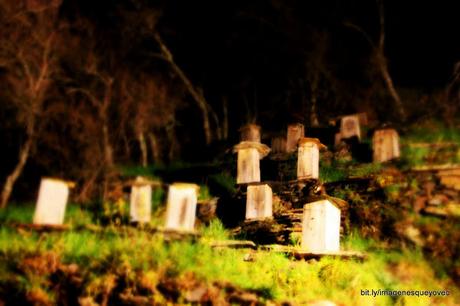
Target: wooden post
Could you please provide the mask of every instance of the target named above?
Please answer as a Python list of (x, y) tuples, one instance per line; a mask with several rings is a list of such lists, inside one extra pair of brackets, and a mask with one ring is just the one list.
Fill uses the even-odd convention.
[(39, 193), (34, 216), (33, 223), (43, 225), (63, 225), (65, 213), (69, 192), (69, 183), (62, 180), (50, 178), (43, 178), (40, 184)]
[(299, 140), (298, 154), (297, 169), (297, 178), (300, 179), (308, 179), (306, 178), (319, 179), (319, 149), (327, 148), (316, 138), (303, 138)]
[(286, 138), (282, 136), (275, 136), (277, 137), (273, 137), (271, 141), (271, 152), (274, 153), (286, 153)]
[(249, 185), (247, 188), (246, 211), (246, 219), (259, 219), (268, 218), (272, 217), (272, 190), (270, 186), (266, 184), (258, 184), (256, 185)]
[(197, 199), (197, 193), (199, 189), (198, 185), (186, 183), (173, 183), (169, 188), (167, 204), (166, 223), (165, 227), (168, 229), (178, 230), (193, 231), (195, 223)]
[(151, 201), (152, 199), (152, 186), (148, 181), (141, 177), (137, 177), (134, 183), (131, 188), (130, 203), (130, 217), (132, 222), (146, 223), (150, 222), (151, 218), (151, 209), (152, 205)]
[(289, 152), (293, 152), (297, 149), (297, 145), (300, 138), (304, 137), (305, 133), (304, 129), (304, 125), (299, 123), (295, 123), (297, 124), (292, 124), (288, 125), (287, 132), (286, 151)]
[(304, 205), (303, 221), (302, 226), (302, 249), (309, 252), (315, 253), (340, 252), (340, 210), (328, 200), (321, 200)]
[(254, 142), (250, 142), (244, 141), (234, 147), (234, 152), (238, 153), (237, 162), (237, 184), (243, 184), (256, 182), (260, 182), (260, 160), (268, 154), (270, 150), (266, 145), (260, 143)]
[(383, 162), (391, 160), (400, 157), (400, 153), (399, 138), (397, 131), (393, 129), (388, 128), (388, 129), (375, 130), (373, 137), (373, 162)]
[(261, 128), (259, 125), (253, 124), (248, 124), (240, 128), (240, 140), (242, 141), (261, 142)]
[(348, 115), (350, 116), (345, 116), (341, 118), (340, 123), (340, 135), (341, 139), (345, 139), (350, 138), (356, 136), (359, 140), (361, 139), (360, 120), (359, 115)]

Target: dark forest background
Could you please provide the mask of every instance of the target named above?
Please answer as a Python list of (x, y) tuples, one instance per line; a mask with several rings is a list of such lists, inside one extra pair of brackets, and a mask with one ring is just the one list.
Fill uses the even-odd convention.
[(114, 175), (117, 164), (163, 164), (178, 160), (211, 160), (216, 146), (229, 148), (238, 140), (238, 128), (247, 123), (261, 124), (265, 137), (284, 131), (288, 122), (303, 122), (307, 127), (326, 126), (336, 116), (364, 111), (375, 125), (390, 122), (403, 126), (434, 118), (455, 126), (459, 107), (460, 51), (457, 43), (460, 26), (453, 1), (436, 2), (352, 0), (304, 1), (300, 0), (244, 1), (180, 1), (112, 0), (90, 1), (0, 0), (0, 140), (3, 148), (0, 169), (3, 189), (2, 200), (4, 206), (16, 182), (14, 198), (25, 197), (41, 176), (57, 176), (77, 181), (79, 200), (87, 200), (100, 192), (98, 183)]

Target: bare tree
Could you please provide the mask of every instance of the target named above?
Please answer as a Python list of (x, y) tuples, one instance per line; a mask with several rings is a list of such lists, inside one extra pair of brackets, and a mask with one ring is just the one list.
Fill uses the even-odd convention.
[(331, 92), (335, 85), (335, 80), (328, 63), (327, 54), (329, 46), (329, 40), (327, 32), (319, 31), (314, 30), (311, 34), (314, 45), (311, 51), (307, 53), (307, 59), (305, 63), (305, 80), (308, 85), (310, 111), (309, 112), (310, 116), (309, 120), (311, 126), (315, 127), (319, 126), (318, 111), (318, 99), (325, 98), (328, 93)]
[(441, 96), (441, 101), (438, 101), (438, 104), (441, 104), (442, 109), (444, 118), (450, 126), (453, 126), (457, 114), (460, 107), (460, 62), (455, 63), (451, 79), (448, 84), (444, 92)]
[[(169, 129), (174, 128), (175, 122), (175, 109), (180, 104), (177, 98), (172, 95), (164, 83), (159, 79), (145, 73), (140, 73), (134, 78), (126, 71), (120, 80), (122, 91), (121, 96), (124, 98), (120, 102), (120, 107), (124, 110), (131, 109), (129, 123), (137, 140), (141, 154), (141, 164), (146, 167), (148, 163), (148, 148), (147, 141), (149, 141), (152, 154), (152, 161), (159, 162), (161, 153), (161, 150), (156, 131), (167, 128)], [(169, 142), (176, 142), (174, 139)]]
[(407, 116), (404, 106), (398, 93), (394, 85), (391, 75), (389, 71), (388, 63), (387, 59), (385, 55), (385, 20), (383, 0), (375, 0), (377, 1), (379, 17), (379, 34), (378, 41), (374, 42), (370, 35), (360, 27), (358, 25), (348, 22), (345, 23), (345, 25), (357, 31), (363, 35), (368, 42), (372, 48), (373, 56), (374, 61), (387, 88), (387, 89), (394, 101), (396, 109), (402, 121), (405, 121)]
[[(87, 75), (87, 79), (90, 80), (87, 84), (82, 84), (77, 87), (69, 89), (68, 93), (72, 95), (77, 95), (77, 99), (89, 102), (90, 105), (96, 118), (95, 119), (99, 127), (100, 142), (96, 141), (93, 145), (101, 144), (103, 157), (99, 169), (101, 170), (104, 178), (104, 189), (103, 193), (105, 198), (107, 187), (107, 180), (109, 175), (114, 169), (114, 148), (112, 142), (111, 116), (110, 112), (114, 101), (113, 93), (115, 80), (113, 74), (106, 71), (102, 66), (98, 57), (95, 53), (94, 49), (90, 49), (85, 67), (83, 73)], [(89, 116), (91, 118), (95, 116)]]
[(169, 63), (172, 69), (181, 80), (196, 103), (201, 112), (202, 116), (202, 121), (206, 144), (210, 144), (212, 140), (212, 134), (210, 122), (210, 106), (204, 96), (203, 91), (195, 87), (188, 77), (180, 67), (176, 63), (170, 50), (165, 43), (157, 31), (153, 35), (155, 40), (158, 44), (161, 51), (161, 55), (157, 55), (155, 56), (164, 60)]
[(9, 101), (17, 113), (17, 122), (21, 125), (24, 132), (24, 141), (19, 149), (17, 162), (13, 170), (7, 177), (2, 190), (0, 204), (2, 208), (6, 207), (15, 183), (21, 174), (39, 137), (39, 132), (44, 123), (45, 103), (50, 93), (53, 75), (57, 68), (55, 55), (58, 26), (58, 9), (61, 3), (57, 1), (51, 1), (46, 4), (30, 1), (0, 1), (0, 66), (6, 70), (5, 79), (5, 85)]

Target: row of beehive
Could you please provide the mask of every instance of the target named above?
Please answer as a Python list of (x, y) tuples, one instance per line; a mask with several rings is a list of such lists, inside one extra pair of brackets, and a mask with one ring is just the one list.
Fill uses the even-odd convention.
[[(69, 184), (61, 180), (49, 178), (43, 178), (40, 185), (38, 198), (33, 220), (34, 224), (49, 225), (63, 225), (65, 213), (69, 192)], [(193, 230), (195, 222), (195, 216), (196, 212), (198, 185), (185, 183), (174, 183), (169, 186), (165, 227), (168, 229)], [(141, 178), (139, 178), (132, 184), (130, 198), (130, 218), (132, 222), (145, 223), (150, 222), (151, 218), (152, 196), (152, 183)]]
[[(372, 139), (373, 157), (373, 162), (385, 162), (400, 157), (399, 138), (398, 134), (395, 129), (387, 128), (382, 128), (375, 131)], [(277, 136), (271, 139), (271, 152), (276, 154), (279, 153), (292, 153), (299, 147), (303, 145), (311, 146), (311, 144), (307, 144), (308, 140), (298, 144), (305, 134), (305, 129), (303, 124), (297, 123), (288, 125), (286, 137)], [(358, 141), (361, 140), (361, 134), (360, 119), (362, 115), (357, 114), (342, 117), (339, 124), (340, 130), (335, 136), (335, 146), (339, 145), (342, 140), (356, 137)], [(240, 129), (241, 142), (260, 143), (261, 139), (261, 127), (255, 124), (248, 124)]]
[[(339, 251), (340, 210), (328, 201), (318, 201), (304, 205), (304, 217), (302, 229), (302, 246), (305, 250), (318, 253)], [(195, 226), (198, 186), (194, 184), (182, 183), (175, 183), (169, 186), (165, 228), (174, 230), (193, 231)], [(69, 187), (67, 182), (55, 179), (44, 178), (41, 183), (34, 218), (34, 224), (57, 225), (63, 224), (69, 192)], [(246, 214), (246, 220), (272, 218), (272, 191), (269, 185), (265, 184), (249, 185), (247, 189)], [(146, 223), (150, 222), (151, 213), (152, 185), (146, 181), (139, 179), (132, 186), (130, 198), (130, 216), (132, 222)]]

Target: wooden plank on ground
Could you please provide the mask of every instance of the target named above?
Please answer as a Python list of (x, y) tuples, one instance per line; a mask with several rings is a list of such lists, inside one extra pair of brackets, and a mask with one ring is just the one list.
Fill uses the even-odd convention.
[(414, 167), (411, 170), (411, 171), (416, 172), (435, 172), (443, 170), (456, 170), (460, 169), (460, 164), (456, 164), (448, 163), (449, 164), (433, 165), (426, 165)]
[(214, 241), (210, 244), (212, 248), (220, 249), (221, 248), (243, 249), (247, 248), (252, 249), (256, 249), (257, 245), (252, 241), (246, 240), (223, 240), (221, 241)]
[(8, 223), (5, 225), (15, 228), (25, 230), (31, 230), (39, 232), (61, 232), (69, 230), (71, 227), (68, 225), (43, 224), (22, 223)]
[(367, 257), (367, 255), (361, 252), (353, 251), (326, 252), (324, 253), (315, 253), (307, 251), (292, 247), (280, 245), (270, 245), (266, 246), (262, 246), (261, 249), (267, 251), (274, 252), (283, 253), (290, 256), (298, 260), (319, 259), (325, 257), (335, 257), (345, 259), (352, 259), (365, 260)]
[(444, 206), (429, 206), (427, 207), (422, 211), (426, 214), (441, 217), (445, 217), (449, 216), (456, 217), (460, 217), (460, 204), (458, 203), (450, 203)]

